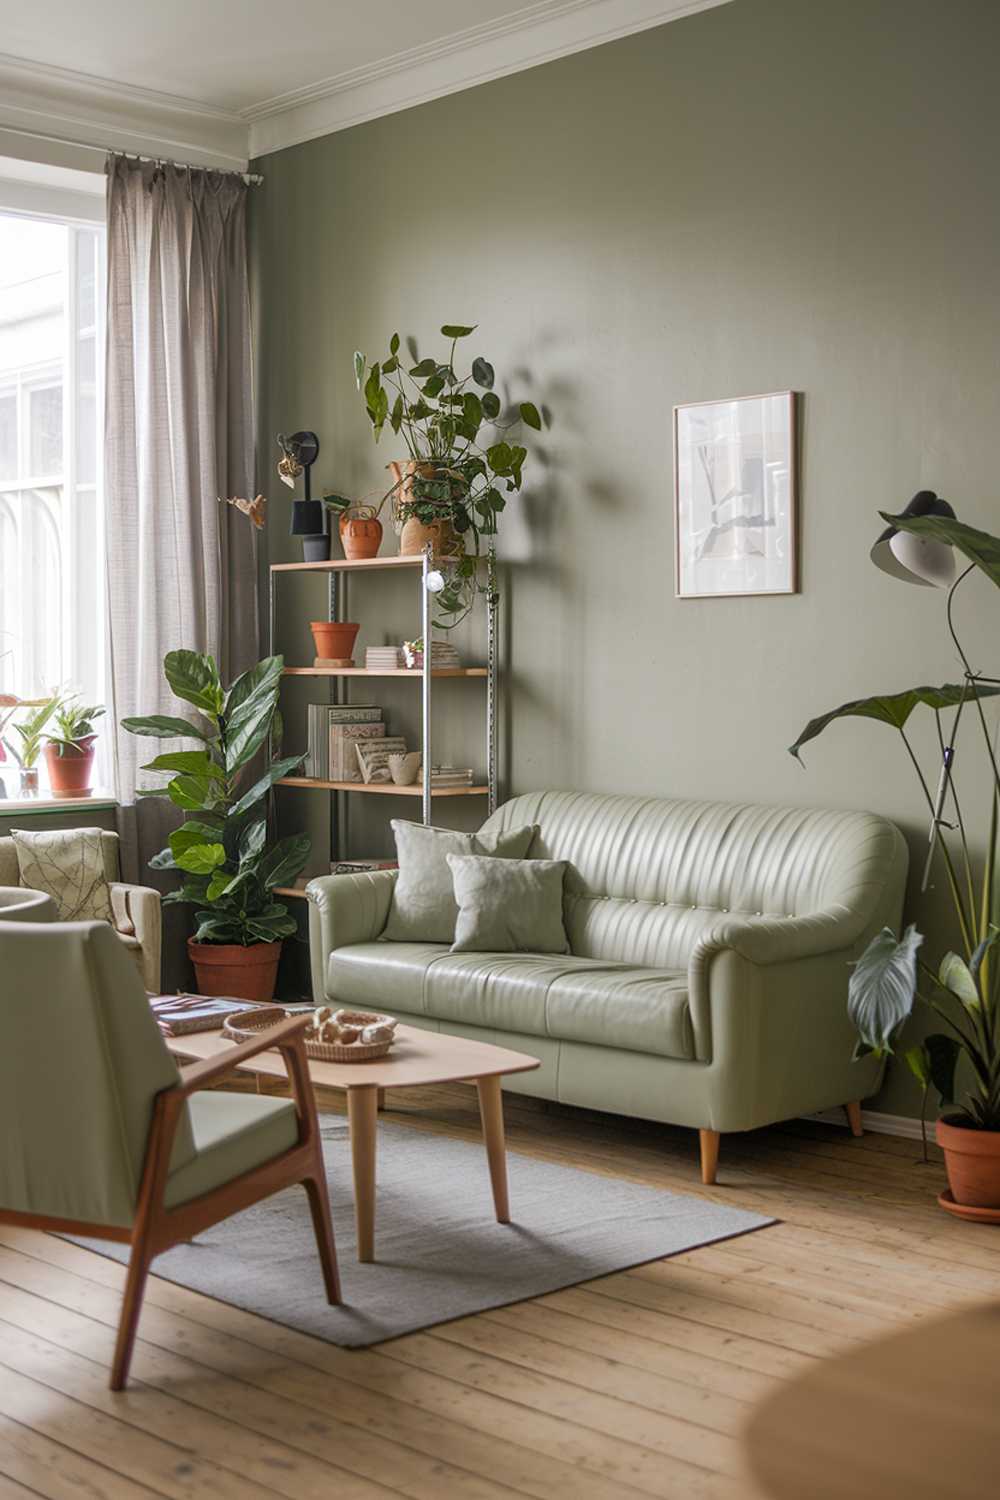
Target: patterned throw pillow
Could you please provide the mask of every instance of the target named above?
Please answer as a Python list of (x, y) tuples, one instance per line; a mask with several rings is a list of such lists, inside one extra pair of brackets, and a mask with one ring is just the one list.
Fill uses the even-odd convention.
[(39, 832), (11, 829), (18, 859), (20, 882), (23, 886), (43, 891), (52, 896), (57, 904), (59, 920), (94, 920), (113, 921), (110, 891), (105, 869), (100, 828), (77, 828)]

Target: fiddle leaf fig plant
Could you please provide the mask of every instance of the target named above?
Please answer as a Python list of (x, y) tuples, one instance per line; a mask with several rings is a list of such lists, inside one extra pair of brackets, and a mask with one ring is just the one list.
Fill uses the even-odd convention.
[[(962, 952), (947, 951), (935, 968), (918, 957), (923, 938), (913, 925), (898, 940), (888, 927), (875, 936), (854, 967), (849, 984), (848, 1011), (859, 1037), (854, 1056), (893, 1054), (905, 1024), (918, 1005), (943, 1027), (905, 1049), (902, 1055), (926, 1095), (933, 1086), (953, 1123), (984, 1131), (1000, 1131), (1000, 950), (994, 952), (1000, 936), (1000, 773), (995, 731), (986, 715), (988, 701), (1000, 694), (1000, 680), (973, 671), (952, 624), (952, 602), (957, 588), (976, 568), (1000, 589), (1000, 539), (944, 515), (883, 515), (897, 529), (949, 544), (966, 557), (969, 564), (948, 591), (947, 625), (965, 670), (964, 682), (922, 687), (850, 701), (809, 721), (789, 750), (799, 760), (801, 748), (840, 718), (866, 718), (892, 727), (899, 734), (932, 821), (932, 854), (943, 863)], [(984, 756), (989, 783), (988, 837), (981, 867), (971, 852), (965, 816), (953, 772), (958, 728), (963, 713), (971, 718)], [(928, 777), (906, 728), (917, 708), (930, 709), (935, 718), (943, 767)], [(941, 715), (954, 708), (952, 723), (946, 725)]]
[(267, 657), (224, 689), (213, 657), (189, 651), (173, 651), (164, 658), (164, 672), (173, 694), (198, 710), (198, 720), (158, 715), (122, 719), (122, 727), (132, 734), (162, 739), (185, 738), (199, 742), (199, 748), (157, 754), (143, 769), (170, 777), (163, 786), (143, 791), (139, 795), (164, 796), (190, 816), (169, 837), (167, 847), (149, 861), (152, 868), (178, 871), (181, 884), (163, 901), (191, 903), (196, 907), (195, 942), (252, 945), (293, 935), (298, 926), (285, 905), (273, 895), (276, 887), (288, 885), (305, 865), (311, 845), (308, 835), (292, 835), (271, 843), (262, 802), (273, 785), (301, 764), (302, 756), (273, 759), (251, 782), (251, 764), (267, 742), (275, 722), (283, 657)]
[(506, 409), (497, 392), (495, 367), (481, 355), (474, 358), (463, 373), (456, 366), (457, 344), (475, 333), (477, 325), (446, 323), (440, 333), (451, 344), (444, 356), (417, 359), (415, 343), (409, 341), (413, 364), (402, 359), (400, 334), (392, 333), (386, 354), (372, 363), (359, 351), (354, 354), (354, 371), (376, 443), (387, 426), (405, 445), (412, 466), (387, 492), (398, 525), (413, 517), (425, 525), (449, 520), (465, 551), (436, 597), (437, 625), (452, 629), (469, 611), (477, 593), (495, 592), (495, 579), (480, 580), (477, 564), (483, 539), (494, 537), (509, 494), (520, 490), (528, 449), (507, 437), (520, 424), (541, 432), (542, 416), (534, 402), (522, 401)]

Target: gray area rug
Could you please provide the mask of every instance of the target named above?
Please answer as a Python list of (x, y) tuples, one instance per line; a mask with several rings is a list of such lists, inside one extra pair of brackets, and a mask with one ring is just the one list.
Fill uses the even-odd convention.
[[(306, 1196), (301, 1188), (283, 1191), (157, 1258), (153, 1274), (292, 1328), (345, 1347), (362, 1347), (480, 1311), (532, 1298), (643, 1263), (763, 1228), (777, 1221), (758, 1214), (508, 1152), (512, 1224), (503, 1227), (495, 1222), (484, 1146), (379, 1120), (375, 1264), (359, 1265), (356, 1259), (350, 1153), (346, 1124), (327, 1120), (322, 1129), (345, 1306), (334, 1308), (325, 1302)], [(67, 1236), (112, 1259), (128, 1261), (128, 1246)]]

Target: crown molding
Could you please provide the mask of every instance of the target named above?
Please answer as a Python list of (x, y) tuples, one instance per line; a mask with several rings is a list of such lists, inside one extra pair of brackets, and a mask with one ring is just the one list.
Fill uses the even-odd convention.
[(250, 127), (249, 154), (253, 158), (331, 133), (648, 29), (727, 3), (731, 0), (538, 0), (533, 4), (497, 20), (458, 32), (368, 65), (268, 99), (240, 112)]
[(248, 157), (248, 126), (239, 114), (164, 93), (15, 57), (0, 53), (0, 128), (57, 144), (70, 142), (102, 152), (109, 148), (226, 169), (245, 170)]

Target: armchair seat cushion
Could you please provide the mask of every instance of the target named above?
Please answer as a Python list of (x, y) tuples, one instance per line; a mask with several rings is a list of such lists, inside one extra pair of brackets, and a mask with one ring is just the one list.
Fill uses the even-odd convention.
[(346, 946), (331, 952), (327, 974), (327, 995), (340, 1003), (432, 1017), (441, 1021), (648, 1053), (691, 1061), (696, 1055), (688, 1001), (687, 971), (651, 968), (566, 954), (496, 953), (452, 953), (446, 945), (369, 942)]
[(289, 1100), (214, 1090), (196, 1093), (187, 1101), (195, 1153), (193, 1158), (169, 1173), (163, 1199), (168, 1208), (187, 1202), (276, 1157), (295, 1146), (298, 1140), (298, 1121), (294, 1103)]

